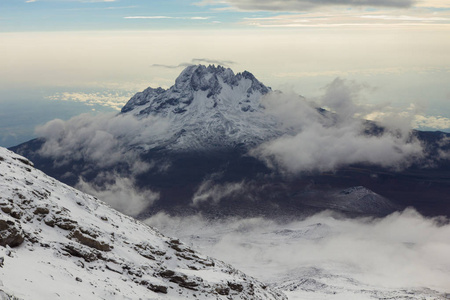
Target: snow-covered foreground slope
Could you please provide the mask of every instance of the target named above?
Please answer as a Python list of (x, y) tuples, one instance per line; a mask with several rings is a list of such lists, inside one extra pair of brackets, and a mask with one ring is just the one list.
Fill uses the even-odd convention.
[(272, 290), (261, 283), (224, 263), (193, 251), (178, 240), (167, 238), (152, 228), (116, 211), (97, 199), (65, 185), (35, 169), (28, 160), (0, 147), (0, 299), (7, 299), (12, 296), (22, 299), (216, 299), (285, 299), (285, 296)]
[(290, 300), (310, 299), (321, 300), (354, 299), (358, 300), (373, 299), (398, 299), (423, 300), (450, 299), (450, 227), (448, 220), (440, 218), (427, 219), (410, 209), (400, 213), (395, 213), (383, 218), (364, 218), (350, 219), (328, 212), (315, 215), (303, 220), (279, 222), (262, 218), (233, 218), (226, 220), (207, 220), (200, 216), (184, 217), (171, 217), (161, 214), (152, 217), (146, 221), (159, 228), (163, 233), (175, 235), (182, 240), (191, 243), (198, 251), (211, 254), (236, 266), (240, 269), (286, 294)]

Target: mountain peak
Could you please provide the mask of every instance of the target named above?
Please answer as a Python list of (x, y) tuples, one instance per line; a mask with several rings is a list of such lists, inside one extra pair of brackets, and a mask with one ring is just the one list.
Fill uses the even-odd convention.
[(162, 117), (169, 121), (168, 135), (157, 141), (165, 144), (169, 143), (176, 148), (192, 148), (193, 142), (196, 148), (212, 147), (235, 146), (244, 144), (253, 145), (275, 135), (275, 123), (263, 117), (265, 108), (261, 104), (261, 97), (270, 92), (269, 88), (256, 79), (254, 75), (247, 71), (235, 74), (230, 68), (212, 65), (192, 65), (185, 68), (177, 78), (174, 85), (167, 90), (148, 88), (132, 97), (122, 109), (122, 113), (131, 114), (141, 118), (152, 116)]
[[(262, 95), (269, 93), (270, 89), (256, 79), (254, 75), (247, 71), (236, 74), (229, 68), (218, 65), (219, 66), (211, 65), (207, 66), (203, 65), (192, 65), (185, 68), (176, 79), (174, 85), (167, 91), (161, 88), (154, 89), (150, 87), (132, 97), (122, 109), (122, 113), (141, 108), (152, 102), (156, 102), (161, 105), (151, 108), (161, 108), (167, 106), (166, 104), (175, 105), (180, 102), (190, 104), (194, 97), (193, 92), (207, 92), (206, 98), (216, 97), (221, 93), (224, 86), (233, 89), (239, 86), (241, 82), (245, 82), (247, 87), (245, 91), (240, 91), (249, 94), (258, 93)], [(140, 110), (140, 114), (148, 114), (156, 111), (153, 109), (149, 109), (145, 111)], [(160, 98), (168, 98), (167, 103)], [(163, 95), (157, 99), (164, 92), (171, 95)]]

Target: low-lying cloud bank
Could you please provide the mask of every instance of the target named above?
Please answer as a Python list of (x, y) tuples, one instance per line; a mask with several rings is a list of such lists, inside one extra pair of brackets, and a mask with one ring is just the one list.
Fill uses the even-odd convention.
[(165, 234), (178, 237), (184, 242), (191, 243), (204, 253), (228, 262), (255, 277), (291, 292), (292, 296), (314, 297), (310, 299), (338, 299), (342, 295), (359, 299), (389, 297), (412, 291), (417, 294), (410, 294), (411, 299), (420, 299), (421, 295), (433, 296), (437, 299), (445, 299), (443, 294), (450, 292), (448, 284), (450, 280), (450, 226), (446, 218), (425, 218), (413, 210), (409, 209), (380, 219), (367, 218), (347, 219), (330, 212), (324, 212), (300, 221), (285, 223), (259, 218), (248, 219), (232, 218), (225, 220), (208, 220), (199, 215), (188, 217), (171, 217), (161, 213), (145, 221), (149, 225), (154, 226)]
[[(275, 167), (279, 166), (290, 172), (331, 171), (341, 166), (358, 163), (368, 163), (396, 169), (407, 167), (424, 156), (424, 145), (413, 135), (412, 126), (413, 115), (407, 112), (397, 113), (394, 118), (392, 113), (382, 112), (389, 108), (381, 106), (376, 107), (360, 104), (361, 93), (366, 87), (337, 78), (326, 87), (325, 94), (313, 103), (294, 95), (275, 93), (270, 94), (263, 99), (268, 113), (276, 116), (290, 133), (265, 143), (252, 151), (253, 155), (266, 161), (268, 165)], [(367, 134), (367, 130), (378, 130), (364, 120), (367, 115), (374, 115), (383, 116), (378, 125), (383, 127), (383, 131)], [(316, 107), (325, 107), (327, 111), (320, 110)]]
[(140, 147), (148, 145), (154, 139), (165, 132), (169, 125), (165, 120), (160, 118), (150, 117), (139, 119), (131, 115), (113, 113), (94, 115), (84, 114), (74, 117), (67, 121), (56, 119), (45, 124), (36, 129), (36, 134), (46, 140), (40, 151), (41, 155), (54, 158), (57, 164), (63, 165), (78, 160), (83, 160), (90, 163), (94, 163), (101, 167), (109, 167), (125, 163), (133, 166), (133, 170), (143, 168), (138, 159), (138, 152), (135, 146)]
[[(165, 120), (151, 117), (140, 119), (130, 115), (119, 115), (115, 113), (94, 115), (84, 114), (74, 117), (67, 121), (57, 119), (37, 128), (35, 132), (46, 140), (39, 152), (42, 156), (54, 159), (55, 166), (63, 167), (72, 164), (82, 163), (80, 174), (71, 174), (69, 170), (67, 176), (79, 176), (77, 188), (85, 192), (96, 196), (109, 204), (114, 208), (126, 214), (136, 216), (159, 198), (159, 193), (146, 189), (138, 189), (135, 183), (136, 176), (153, 168), (160, 169), (160, 165), (152, 161), (143, 161), (140, 156), (143, 148), (159, 135), (163, 134), (168, 125)], [(98, 173), (88, 181), (83, 177), (93, 171)]]
[(157, 200), (159, 199), (159, 193), (146, 189), (147, 190), (137, 189), (133, 179), (123, 177), (117, 174), (103, 174), (101, 176), (109, 177), (110, 181), (101, 185), (96, 185), (94, 181), (90, 183), (81, 178), (75, 187), (80, 190), (86, 193), (94, 196), (108, 203), (113, 208), (125, 214), (132, 216), (138, 216), (143, 211), (153, 204)]

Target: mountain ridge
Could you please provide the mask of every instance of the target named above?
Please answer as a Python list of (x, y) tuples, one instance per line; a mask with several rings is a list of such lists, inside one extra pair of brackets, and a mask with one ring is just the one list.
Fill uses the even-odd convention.
[[(277, 120), (263, 115), (265, 110), (260, 98), (272, 90), (256, 79), (254, 75), (247, 71), (235, 75), (231, 69), (212, 65), (192, 65), (183, 70), (176, 80), (174, 85), (166, 90), (159, 88), (148, 88), (132, 97), (122, 109), (121, 114), (131, 114), (139, 118), (147, 118), (154, 116), (165, 118), (169, 124), (166, 135), (155, 136), (156, 144), (165, 144), (167, 149), (180, 150), (196, 150), (243, 146), (255, 146), (263, 141), (279, 135), (280, 133), (277, 129)], [(151, 149), (150, 144), (145, 149)]]
[(226, 299), (230, 297), (242, 299), (286, 299), (284, 295), (271, 289), (227, 264), (196, 252), (178, 240), (165, 237), (156, 230), (114, 210), (101, 201), (65, 185), (35, 169), (30, 161), (0, 147), (0, 298), (12, 296), (21, 299), (136, 299), (152, 297), (159, 299)]

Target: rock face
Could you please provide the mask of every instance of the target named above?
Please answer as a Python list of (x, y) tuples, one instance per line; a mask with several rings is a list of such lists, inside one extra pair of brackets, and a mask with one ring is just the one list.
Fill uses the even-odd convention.
[(219, 66), (211, 66), (195, 65), (188, 67), (181, 73), (172, 87), (167, 90), (148, 88), (132, 97), (122, 109), (122, 114), (132, 114), (141, 118), (156, 116), (166, 118), (170, 125), (165, 135), (156, 137), (152, 144), (148, 144), (147, 149), (157, 144), (159, 148), (178, 150), (205, 150), (231, 148), (241, 146), (251, 147), (258, 144), (264, 140), (277, 135), (276, 122), (264, 115), (264, 108), (261, 104), (261, 97), (272, 90), (260, 82), (250, 73), (246, 71), (235, 75), (232, 70)]
[(22, 299), (120, 299), (258, 299), (285, 299), (284, 295), (270, 289), (263, 284), (224, 263), (194, 251), (179, 241), (164, 236), (154, 229), (116, 211), (97, 199), (67, 186), (33, 168), (29, 161), (5, 149), (0, 147), (0, 293)]

